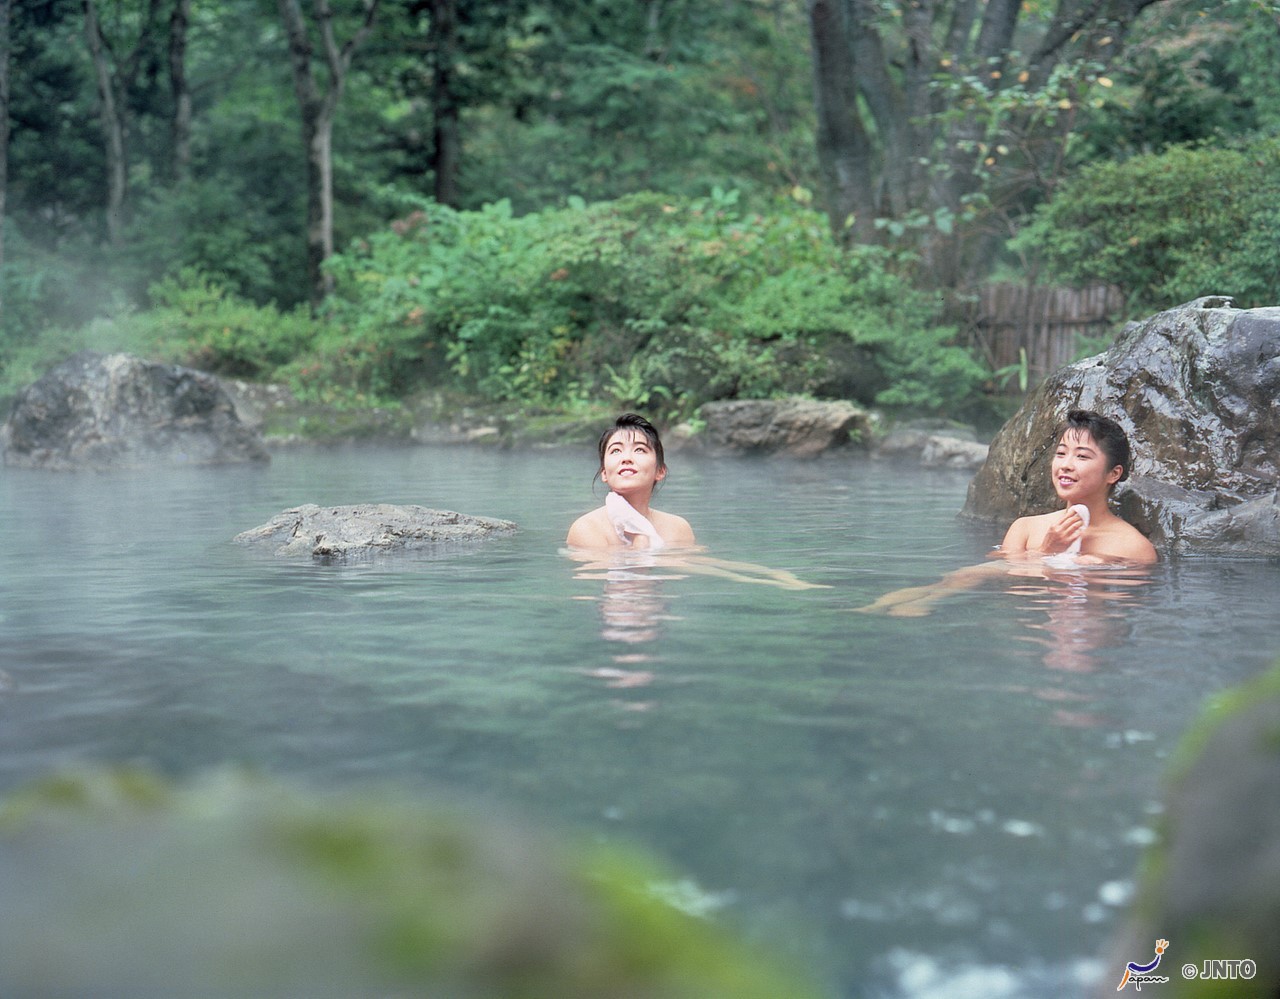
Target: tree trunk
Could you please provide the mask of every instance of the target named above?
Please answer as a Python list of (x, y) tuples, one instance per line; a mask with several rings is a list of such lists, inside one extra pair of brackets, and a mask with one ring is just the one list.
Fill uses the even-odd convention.
[(304, 133), (307, 138), (308, 157), (307, 170), (307, 257), (308, 273), (312, 280), (312, 305), (319, 305), (333, 290), (332, 276), (322, 267), (334, 251), (332, 173), (332, 115), (321, 114), (304, 122)]
[(127, 190), (126, 125), (116, 93), (116, 83), (105, 41), (97, 15), (94, 0), (83, 0), (86, 33), (100, 104), (100, 117), (106, 161), (107, 183), (106, 225), (108, 241), (114, 248), (122, 243)]
[(152, 31), (158, 18), (160, 0), (147, 0), (136, 42), (130, 52), (122, 58), (114, 57), (99, 20), (94, 0), (82, 0), (87, 41), (100, 103), (100, 118), (103, 134), (108, 186), (106, 212), (106, 225), (109, 243), (113, 246), (121, 244), (128, 211), (128, 158), (127, 154), (128, 112), (127, 98), (133, 89), (142, 61), (142, 55), (148, 51)]
[(174, 0), (174, 7), (170, 20), (169, 43), (169, 67), (171, 90), (174, 104), (171, 128), (171, 173), (174, 180), (180, 182), (189, 178), (191, 158), (192, 98), (186, 72), (186, 42), (191, 13), (191, 0)]
[(323, 90), (317, 83), (312, 64), (313, 50), (299, 0), (279, 0), (279, 8), (288, 40), (307, 162), (307, 261), (311, 306), (317, 309), (332, 290), (332, 278), (322, 267), (334, 250), (332, 164), (332, 128), (344, 81), (353, 54), (372, 26), (379, 0), (363, 0), (364, 18), (359, 28), (341, 49), (336, 42), (333, 29), (334, 14), (326, 0), (316, 0), (315, 17), (323, 45), (327, 76)]
[[(1073, 118), (1073, 98), (1059, 94), (1052, 101), (1069, 103), (1055, 119), (1029, 96), (1047, 85), (1057, 69), (1074, 67), (1083, 85), (1096, 66), (1114, 63), (1129, 27), (1142, 10), (1161, 0), (1056, 0), (1038, 35), (1019, 20), (1028, 7), (1022, 0), (808, 0), (814, 63), (818, 155), (827, 185), (827, 209), (835, 231), (847, 234), (860, 243), (892, 240), (917, 252), (932, 283), (947, 288), (971, 281), (991, 265), (994, 245), (1016, 228), (1018, 215), (1050, 194)], [(1015, 48), (1015, 40), (1031, 56), (1024, 59)]]
[(826, 199), (833, 232), (840, 241), (871, 242), (875, 237), (875, 200), (872, 146), (857, 109), (856, 74), (851, 50), (846, 39), (844, 19), (839, 0), (810, 0), (808, 8), (814, 69), (814, 87), (817, 116), (817, 152), (826, 189)]
[(433, 130), (433, 145), (430, 162), (433, 172), (433, 194), (438, 203), (456, 208), (460, 202), (459, 175), (461, 160), (460, 110), (454, 87), (454, 75), (457, 53), (457, 0), (429, 0), (429, 46), (434, 55), (434, 64), (431, 95)]
[(4, 224), (7, 196), (8, 148), (10, 125), (9, 113), (10, 99), (9, 74), (11, 0), (0, 0), (0, 333), (2, 333), (6, 301), (4, 276), (5, 250), (5, 229)]

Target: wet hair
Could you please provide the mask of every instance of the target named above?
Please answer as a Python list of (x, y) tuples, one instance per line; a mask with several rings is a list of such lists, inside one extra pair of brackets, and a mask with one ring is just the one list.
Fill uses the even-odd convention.
[(1108, 470), (1118, 465), (1123, 469), (1119, 481), (1123, 481), (1129, 477), (1132, 462), (1130, 442), (1124, 430), (1117, 422), (1094, 411), (1073, 409), (1068, 411), (1065, 419), (1059, 426), (1055, 435), (1055, 442), (1061, 441), (1064, 435), (1071, 432), (1088, 434), (1098, 446), (1106, 457)]
[(599, 468), (604, 469), (606, 449), (613, 436), (620, 431), (628, 431), (642, 436), (655, 454), (657, 469), (665, 468), (664, 450), (658, 431), (646, 418), (634, 413), (624, 413), (608, 428), (602, 434), (598, 444)]

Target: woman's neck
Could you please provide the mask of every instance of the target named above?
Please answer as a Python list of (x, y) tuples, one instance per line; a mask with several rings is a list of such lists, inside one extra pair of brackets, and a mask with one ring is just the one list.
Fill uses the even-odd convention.
[(1082, 501), (1089, 511), (1091, 525), (1112, 515), (1109, 508), (1109, 495), (1105, 494), (1099, 497), (1092, 497), (1083, 501), (1077, 500), (1067, 506), (1079, 505)]
[(647, 518), (650, 514), (651, 509), (650, 504), (651, 494), (646, 496), (637, 496), (622, 494), (617, 494), (626, 501), (637, 513)]

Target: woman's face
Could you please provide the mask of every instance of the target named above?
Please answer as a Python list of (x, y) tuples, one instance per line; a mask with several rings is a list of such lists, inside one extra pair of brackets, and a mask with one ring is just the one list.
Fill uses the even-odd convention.
[(600, 479), (613, 491), (622, 494), (649, 495), (655, 485), (665, 477), (666, 469), (658, 466), (655, 452), (643, 433), (629, 429), (620, 429), (613, 434), (606, 445)]
[(1110, 486), (1119, 480), (1122, 474), (1122, 466), (1109, 466), (1107, 455), (1086, 430), (1068, 429), (1059, 441), (1051, 466), (1051, 477), (1057, 495), (1069, 505), (1075, 503), (1086, 503), (1100, 491), (1104, 497), (1109, 492)]

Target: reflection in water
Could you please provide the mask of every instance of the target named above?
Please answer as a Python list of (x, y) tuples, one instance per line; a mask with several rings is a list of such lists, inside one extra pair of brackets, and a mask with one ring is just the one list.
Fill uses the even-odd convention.
[(1031, 693), (1040, 700), (1060, 703), (1051, 716), (1053, 723), (1066, 727), (1093, 728), (1113, 723), (1114, 719), (1086, 710), (1074, 710), (1064, 705), (1088, 699), (1073, 689), (1072, 676), (1096, 672), (1114, 658), (1115, 650), (1124, 648), (1132, 639), (1132, 613), (1134, 600), (1142, 591), (1135, 589), (1151, 581), (1143, 569), (1108, 572), (1049, 573), (1042, 585), (1019, 584), (1008, 587), (1008, 593), (1029, 597), (1017, 619), (1024, 629), (1019, 636), (1020, 640), (1043, 647), (1042, 661), (1054, 679)]
[(605, 580), (599, 605), (602, 622), (602, 637), (609, 641), (631, 644), (641, 644), (651, 642), (659, 636), (659, 624), (667, 618), (666, 610), (667, 604), (661, 593), (659, 580), (645, 574), (645, 569), (611, 572)]
[[(1040, 587), (1011, 586), (1009, 593), (1031, 595), (1031, 606), (1045, 615), (1043, 621), (1029, 614), (1019, 617), (1027, 630), (1021, 639), (1044, 646), (1043, 662), (1049, 669), (1070, 673), (1086, 673), (1095, 671), (1105, 657), (1100, 652), (1124, 645), (1130, 639), (1131, 627), (1127, 605), (1134, 598), (1134, 591), (1116, 587), (1117, 580), (1079, 573), (1070, 578), (1052, 577)], [(1119, 586), (1141, 585), (1148, 580), (1128, 579)]]
[[(701, 550), (638, 550), (623, 548), (594, 551), (568, 548), (563, 552), (579, 564), (574, 578), (603, 581), (599, 604), (602, 639), (630, 647), (629, 651), (612, 655), (614, 665), (586, 671), (589, 676), (606, 681), (606, 686), (616, 689), (646, 687), (654, 681), (653, 671), (625, 667), (654, 661), (654, 654), (636, 647), (650, 645), (661, 636), (663, 622), (680, 620), (680, 616), (670, 614), (662, 586), (665, 581), (684, 579), (691, 575), (703, 575), (790, 590), (827, 589), (824, 585), (807, 583), (786, 570), (777, 570), (751, 563), (729, 561), (708, 556)], [(648, 710), (653, 702), (618, 702), (627, 710)]]
[[(586, 553), (569, 552), (581, 565), (574, 578), (603, 580), (603, 587), (597, 603), (601, 620), (601, 639), (622, 646), (611, 655), (612, 665), (585, 670), (586, 675), (604, 682), (606, 687), (616, 690), (646, 688), (653, 683), (656, 674), (650, 669), (631, 668), (653, 662), (656, 657), (645, 648), (660, 637), (662, 622), (680, 619), (668, 613), (668, 599), (662, 592), (663, 581), (680, 577), (658, 571), (655, 554), (622, 550), (603, 557)], [(653, 707), (653, 701), (617, 700), (616, 707), (631, 711), (645, 711)]]
[(660, 589), (661, 581), (685, 577), (658, 571), (659, 556), (653, 553), (622, 550), (605, 553), (577, 551), (566, 549), (566, 553), (580, 564), (575, 579), (603, 580), (603, 587), (599, 603), (602, 625), (601, 635), (605, 640), (635, 645), (651, 642), (659, 636), (659, 624), (665, 620), (678, 620), (667, 615), (667, 602)]
[(666, 614), (666, 604), (658, 585), (660, 581), (682, 579), (690, 575), (706, 575), (746, 583), (766, 585), (788, 590), (827, 589), (826, 585), (808, 583), (789, 572), (750, 563), (729, 561), (708, 556), (700, 550), (686, 550), (639, 551), (623, 548), (596, 551), (568, 548), (562, 552), (580, 564), (574, 578), (604, 580), (601, 602), (603, 625), (602, 636), (608, 640), (632, 643), (646, 643), (657, 637), (659, 622), (680, 619)]
[[(1043, 662), (1060, 680), (1030, 692), (1041, 701), (1068, 702), (1083, 699), (1065, 683), (1066, 675), (1094, 673), (1103, 664), (1107, 651), (1125, 646), (1132, 638), (1132, 601), (1151, 580), (1150, 566), (1098, 561), (1063, 570), (1037, 557), (1002, 557), (949, 573), (936, 583), (894, 591), (857, 610), (866, 613), (881, 613), (895, 617), (922, 617), (931, 613), (942, 599), (995, 582), (1003, 583), (1006, 594), (1022, 598), (1016, 620), (1022, 627), (1016, 639), (1043, 647)], [(1094, 727), (1111, 721), (1092, 713), (1058, 708), (1052, 718), (1058, 724), (1074, 727)]]

